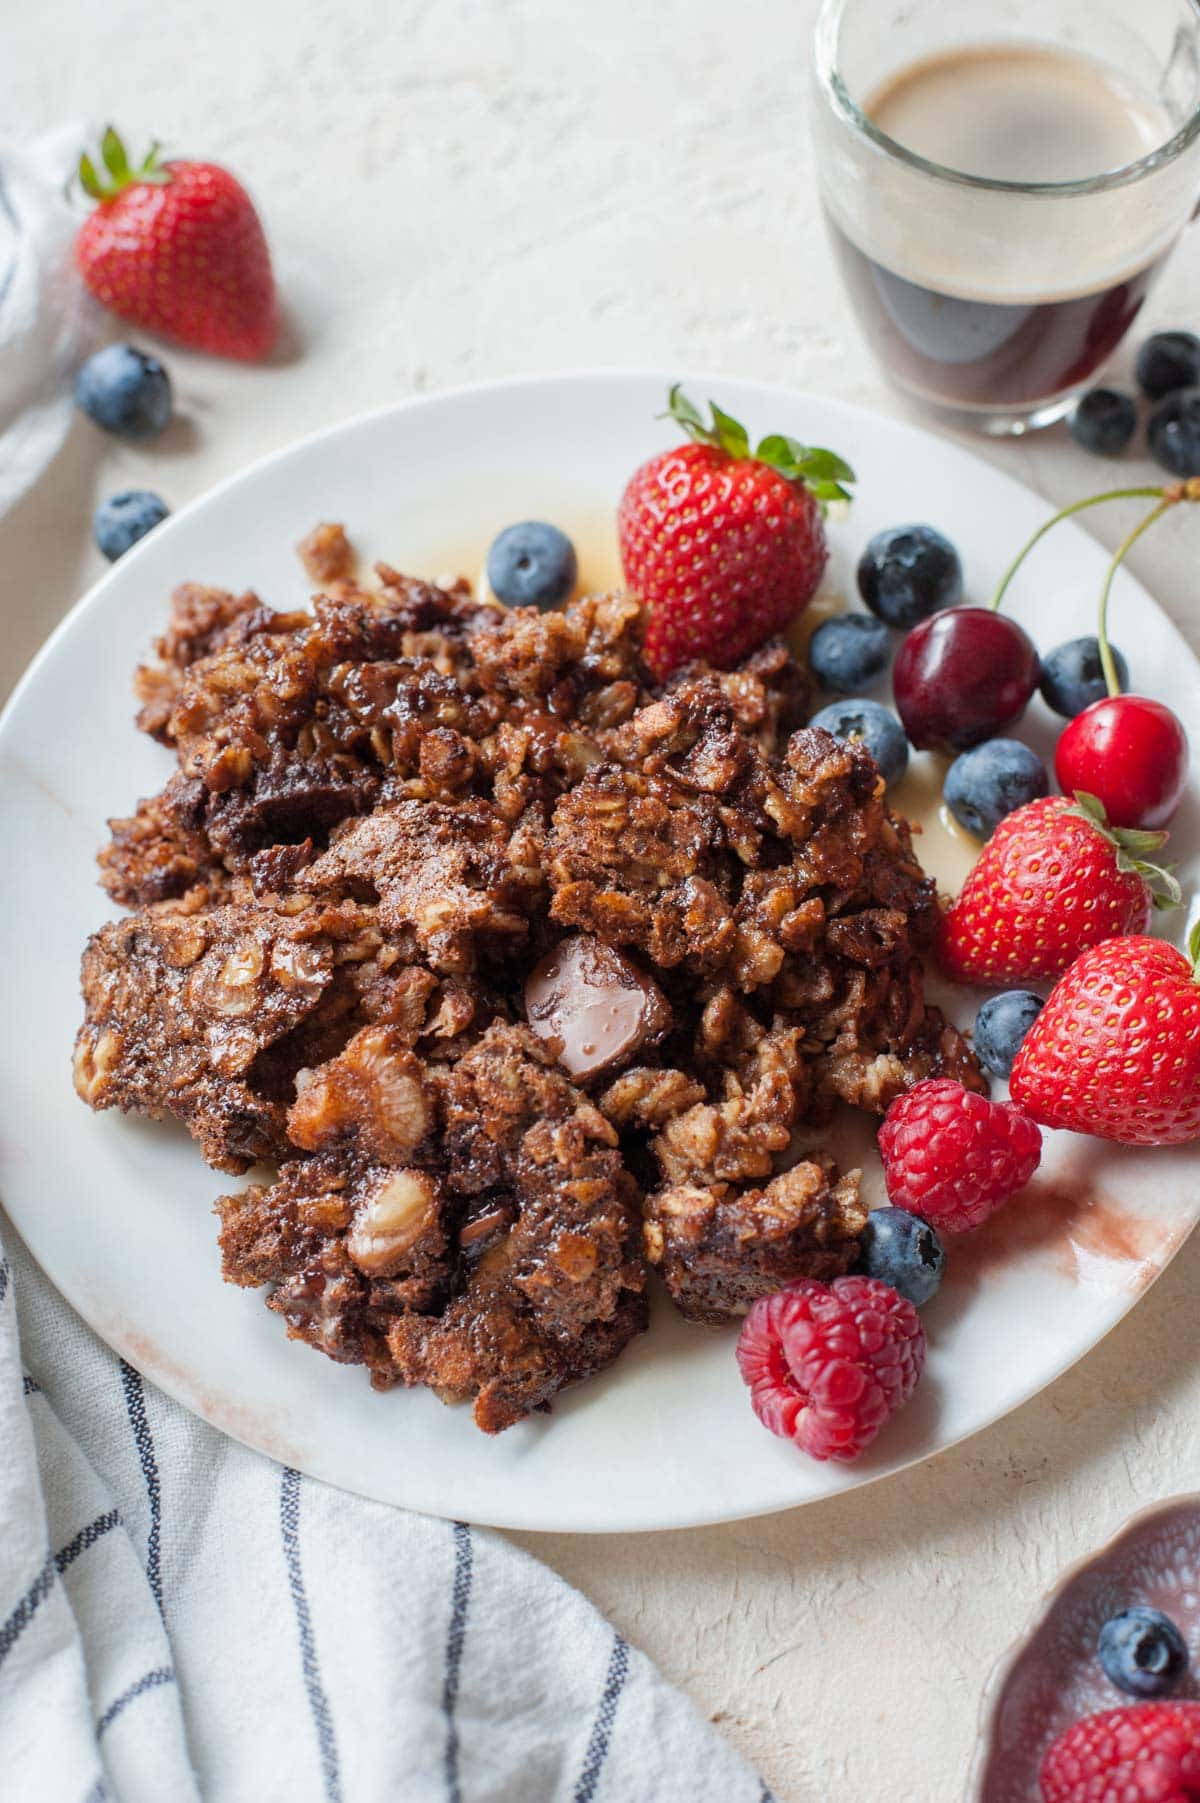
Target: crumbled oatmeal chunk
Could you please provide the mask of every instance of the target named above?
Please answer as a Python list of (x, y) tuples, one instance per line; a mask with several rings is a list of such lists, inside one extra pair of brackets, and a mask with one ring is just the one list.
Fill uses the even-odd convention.
[(318, 525), (300, 541), (297, 551), (305, 571), (312, 582), (323, 586), (351, 580), (354, 573), (354, 553), (341, 523), (333, 522)]
[(75, 1048), (75, 1088), (92, 1107), (175, 1116), (186, 1122), (208, 1162), (226, 1170), (241, 1171), (258, 1159), (287, 1152), (285, 1097), (290, 1078), (319, 1046), (329, 1015), (340, 1013), (333, 944), (326, 935), (312, 932), (304, 918), (227, 905), (188, 912), (166, 906), (147, 909), (101, 928), (84, 952), (82, 978), (87, 1014)]
[(292, 1336), (368, 1371), (376, 1387), (424, 1383), (495, 1433), (609, 1363), (645, 1324), (647, 1271), (656, 1270), (683, 1313), (704, 1322), (737, 1318), (756, 1296), (798, 1275), (828, 1279), (851, 1267), (864, 1217), (855, 1173), (840, 1177), (823, 1155), (794, 1161), (840, 1103), (881, 1114), (898, 1093), (930, 1074), (983, 1086), (972, 1053), (925, 997), (921, 959), (935, 926), (937, 900), (867, 751), (806, 727), (808, 680), (782, 641), (767, 643), (731, 672), (692, 664), (656, 686), (642, 660), (643, 609), (628, 595), (589, 596), (551, 614), (478, 602), (464, 581), (440, 588), (377, 564), (375, 587), (361, 586), (342, 527), (323, 524), (299, 548), (317, 593), (309, 610), (273, 614), (254, 597), (185, 584), (137, 685), (141, 725), (175, 755), (174, 774), (112, 829), (100, 859), (103, 885), (128, 915), (94, 934), (85, 954), (75, 1084), (89, 1104), (181, 1118), (211, 1163), (234, 1173), (269, 1158), (279, 1174), (218, 1203), (227, 1280), (262, 1287)]
[(776, 1176), (763, 1188), (740, 1189), (726, 1182), (708, 1187), (691, 1184), (674, 1185), (654, 1192), (646, 1201), (643, 1235), (647, 1259), (659, 1269), (675, 1302), (689, 1319), (715, 1323), (746, 1312), (755, 1299), (800, 1276), (826, 1281), (846, 1273), (856, 1257), (868, 1210), (858, 1197), (859, 1172), (850, 1172), (833, 1183), (824, 1164), (802, 1162)]

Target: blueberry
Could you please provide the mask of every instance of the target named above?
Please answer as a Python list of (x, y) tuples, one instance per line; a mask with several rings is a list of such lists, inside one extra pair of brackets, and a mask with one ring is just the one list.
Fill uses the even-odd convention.
[(958, 603), (962, 595), (962, 569), (955, 547), (930, 525), (909, 525), (886, 529), (872, 536), (859, 562), (857, 576), (859, 591), (868, 608), (890, 626), (908, 629), (935, 612)]
[(884, 1207), (871, 1212), (860, 1240), (859, 1270), (885, 1282), (919, 1308), (936, 1293), (942, 1281), (946, 1260), (942, 1242), (932, 1227), (905, 1209)]
[(156, 436), (168, 425), (172, 414), (172, 396), (169, 376), (160, 361), (128, 344), (112, 344), (93, 354), (81, 367), (76, 377), (75, 402), (97, 425), (118, 436), (139, 440)]
[[(1047, 704), (1062, 717), (1071, 719), (1108, 692), (1101, 664), (1099, 643), (1095, 637), (1086, 636), (1068, 642), (1054, 649), (1042, 660), (1040, 690)], [(1127, 661), (1114, 645), (1112, 652), (1122, 692), (1128, 691), (1129, 675)]]
[(1016, 740), (995, 737), (956, 756), (946, 774), (943, 793), (948, 808), (959, 824), (978, 839), (989, 838), (1001, 820), (1018, 807), (1049, 792), (1049, 780), (1045, 765), (1029, 747)]
[(817, 713), (810, 722), (810, 726), (822, 728), (838, 739), (861, 741), (874, 758), (887, 787), (892, 787), (906, 772), (908, 761), (908, 743), (902, 727), (893, 713), (875, 701), (858, 698), (832, 703)]
[(1171, 392), (1151, 416), (1147, 428), (1147, 437), (1150, 450), (1156, 461), (1175, 476), (1185, 478), (1200, 474), (1200, 385)]
[(577, 579), (577, 557), (571, 541), (559, 528), (543, 522), (527, 521), (505, 528), (493, 542), (487, 558), (487, 581), (495, 597), (508, 606), (530, 605), (546, 610), (560, 606), (571, 594)]
[(868, 686), (882, 674), (888, 663), (889, 637), (886, 625), (871, 615), (855, 613), (832, 618), (820, 625), (813, 634), (809, 646), (809, 663), (812, 673), (825, 689), (840, 693), (852, 694)]
[(1189, 1666), (1189, 1652), (1180, 1630), (1170, 1618), (1154, 1608), (1137, 1606), (1125, 1610), (1108, 1620), (1101, 1629), (1097, 1649), (1101, 1665), (1112, 1683), (1127, 1694), (1143, 1698), (1167, 1695), (1179, 1686)]
[(1156, 334), (1147, 339), (1138, 352), (1135, 369), (1138, 384), (1148, 399), (1157, 400), (1177, 389), (1200, 384), (1200, 337), (1185, 331), (1171, 331)]
[(1084, 449), (1094, 454), (1116, 458), (1123, 452), (1133, 436), (1137, 419), (1135, 404), (1129, 396), (1108, 388), (1098, 387), (1090, 391), (1081, 398), (1070, 416), (1068, 423), (1073, 438)]
[(117, 560), (136, 542), (168, 516), (169, 509), (159, 496), (149, 491), (124, 491), (112, 496), (97, 507), (93, 519), (93, 534), (98, 547), (110, 562)]
[(973, 1036), (974, 1048), (981, 1063), (996, 1076), (1007, 1077), (1022, 1043), (1042, 1008), (1042, 999), (1030, 991), (1011, 990), (990, 997), (981, 1007), (976, 1017)]

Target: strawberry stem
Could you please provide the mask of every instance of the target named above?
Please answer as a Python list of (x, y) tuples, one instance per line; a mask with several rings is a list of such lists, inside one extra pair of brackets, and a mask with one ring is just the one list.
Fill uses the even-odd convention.
[(98, 171), (95, 161), (86, 151), (81, 154), (77, 169), (78, 180), (86, 195), (101, 204), (110, 201), (129, 186), (143, 183), (162, 185), (170, 181), (170, 172), (159, 163), (161, 147), (156, 140), (139, 164), (131, 167), (123, 140), (110, 124), (105, 128), (100, 145), (100, 156), (103, 172)]
[(718, 449), (735, 459), (752, 458), (769, 466), (788, 480), (802, 485), (811, 493), (823, 511), (830, 501), (851, 499), (847, 485), (855, 480), (854, 471), (835, 453), (824, 448), (808, 446), (789, 436), (774, 433), (763, 438), (752, 452), (746, 428), (710, 400), (711, 424), (706, 426), (702, 415), (677, 383), (670, 388), (665, 416), (674, 420), (693, 441)]
[(1136, 873), (1146, 882), (1156, 910), (1166, 910), (1180, 905), (1183, 899), (1181, 887), (1173, 872), (1175, 866), (1153, 862), (1151, 854), (1157, 854), (1168, 841), (1167, 831), (1113, 827), (1109, 821), (1103, 803), (1095, 795), (1076, 789), (1072, 802), (1063, 809), (1064, 814), (1085, 820), (1115, 849), (1117, 869), (1124, 873)]
[(1134, 544), (1182, 497), (1165, 490), (1162, 499), (1122, 541), (1113, 556), (1107, 572), (1100, 599), (1098, 634), (1101, 664), (1109, 697), (1117, 697), (1121, 692), (1120, 682), (1108, 637), (1108, 606), (1115, 575)]

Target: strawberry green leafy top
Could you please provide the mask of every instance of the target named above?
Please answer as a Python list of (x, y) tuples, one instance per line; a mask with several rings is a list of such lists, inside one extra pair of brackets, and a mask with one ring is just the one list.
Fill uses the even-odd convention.
[(666, 416), (674, 420), (694, 442), (707, 444), (737, 459), (753, 458), (807, 489), (824, 509), (831, 501), (851, 499), (847, 485), (855, 480), (854, 471), (841, 457), (826, 448), (806, 446), (796, 439), (782, 434), (768, 434), (752, 452), (746, 428), (710, 400), (711, 425), (706, 426), (700, 412), (684, 394), (678, 382), (670, 388)]
[(101, 203), (112, 199), (125, 188), (141, 183), (161, 185), (171, 180), (170, 171), (160, 163), (162, 146), (155, 140), (140, 164), (131, 166), (123, 140), (111, 125), (105, 129), (101, 142), (101, 159), (106, 173), (103, 177), (97, 170), (93, 160), (85, 151), (80, 157), (78, 172), (80, 184), (89, 197)]

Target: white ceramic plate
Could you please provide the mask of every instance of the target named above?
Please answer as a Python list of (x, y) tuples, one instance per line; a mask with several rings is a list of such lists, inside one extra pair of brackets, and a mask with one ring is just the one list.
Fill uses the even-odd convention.
[[(169, 1393), (232, 1436), (342, 1487), (427, 1512), (522, 1528), (601, 1531), (678, 1527), (782, 1509), (870, 1480), (934, 1453), (989, 1423), (1049, 1383), (1112, 1327), (1181, 1242), (1200, 1209), (1200, 1150), (1130, 1154), (1065, 1135), (1053, 1136), (1037, 1185), (952, 1260), (952, 1276), (927, 1314), (932, 1356), (921, 1390), (868, 1456), (849, 1469), (814, 1464), (758, 1427), (735, 1369), (732, 1333), (691, 1329), (662, 1304), (649, 1331), (608, 1372), (494, 1441), (426, 1392), (373, 1393), (361, 1371), (336, 1366), (286, 1336), (255, 1294), (221, 1285), (210, 1203), (229, 1181), (207, 1169), (181, 1128), (86, 1112), (70, 1086), (70, 1047), (80, 1013), (76, 973), (85, 936), (110, 912), (92, 864), (108, 815), (126, 812), (168, 775), (169, 755), (133, 730), (129, 674), (162, 619), (166, 593), (182, 578), (254, 589), (279, 608), (300, 604), (308, 589), (291, 547), (317, 520), (343, 519), (361, 551), (421, 574), (478, 570), (492, 533), (515, 518), (548, 516), (577, 536), (586, 579), (602, 584), (612, 573), (612, 512), (627, 475), (672, 432), (660, 423), (665, 376), (604, 374), (496, 384), (415, 401), (319, 434), (228, 482), (154, 532), (83, 600), (36, 660), (0, 725), (0, 805), (8, 854), (1, 865), (4, 1133), (0, 1193), (36, 1257), (98, 1333)], [(692, 380), (693, 393), (713, 393), (757, 433), (774, 429), (838, 448), (859, 471), (858, 500), (834, 527), (833, 585), (851, 589), (853, 562), (867, 535), (887, 523), (930, 518), (962, 548), (971, 597), (985, 600), (1016, 545), (1047, 515), (1039, 498), (945, 441), (845, 405), (734, 380)], [(1090, 629), (1105, 557), (1085, 533), (1066, 525), (1046, 542), (1013, 594), (1013, 607), (1045, 648)], [(1176, 630), (1130, 578), (1122, 579), (1114, 605), (1115, 632), (1141, 685), (1174, 706), (1200, 744), (1200, 669)], [(1200, 843), (1200, 796), (1194, 781), (1175, 834), (1184, 879), (1194, 888)], [(1050, 719), (1036, 702), (1026, 734), (1045, 751)], [(969, 1022), (974, 1003), (960, 994), (953, 1011)]]

